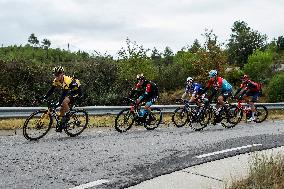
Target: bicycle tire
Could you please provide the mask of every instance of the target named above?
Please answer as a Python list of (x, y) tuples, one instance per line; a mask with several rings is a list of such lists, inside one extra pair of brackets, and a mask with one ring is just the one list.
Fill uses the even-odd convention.
[(189, 122), (189, 114), (187, 110), (183, 107), (179, 107), (177, 108), (176, 108), (172, 116), (172, 120), (173, 124), (177, 127), (182, 127)]
[(233, 106), (231, 106), (233, 107), (229, 109), (234, 109), (233, 112), (234, 116), (237, 117), (237, 121), (239, 124), (243, 117), (243, 110), (235, 105)]
[(193, 121), (193, 116), (192, 118), (193, 114), (191, 112), (190, 116), (191, 115), (189, 120), (189, 124), (191, 128), (195, 131), (200, 131), (204, 129), (208, 125), (211, 118), (210, 110), (209, 109), (204, 107), (204, 108), (205, 109), (201, 110), (200, 115), (199, 114), (196, 118), (195, 117), (196, 121)]
[[(25, 122), (23, 126), (23, 134), (26, 139), (33, 141), (33, 140), (37, 140), (41, 138), (46, 135), (51, 128), (53, 120), (51, 114), (45, 114), (49, 111), (47, 110), (40, 110), (33, 112), (25, 121)], [(46, 116), (44, 115), (48, 115), (49, 116), (44, 118), (41, 116)], [(42, 118), (43, 118), (43, 120), (39, 119)]]
[(222, 126), (226, 128), (232, 128), (236, 126), (240, 121), (239, 117), (236, 115), (239, 115), (234, 113), (236, 113), (235, 111), (237, 107), (236, 105), (230, 105), (230, 106), (223, 110), (225, 114), (225, 118), (222, 120), (225, 120), (225, 122), (221, 121)]
[(69, 116), (68, 117), (68, 121), (64, 129), (65, 132), (68, 136), (73, 137), (80, 135), (87, 127), (89, 120), (88, 114), (86, 110), (80, 109), (76, 109), (78, 110), (73, 110), (71, 111)]
[[(267, 108), (263, 105), (255, 105), (255, 109), (256, 109), (255, 115), (254, 115), (256, 119), (255, 120), (256, 123), (260, 123), (266, 120), (268, 116), (268, 112)], [(260, 116), (263, 116), (261, 119)]]
[(151, 112), (148, 114), (144, 123), (144, 127), (148, 130), (153, 130), (158, 127), (162, 120), (162, 112), (160, 108), (151, 108)]
[[(114, 126), (117, 131), (121, 133), (125, 132), (131, 128), (134, 122), (134, 114), (135, 113), (131, 112), (130, 108), (126, 108), (119, 112), (120, 113), (116, 116), (115, 121), (115, 126)], [(120, 119), (122, 118), (122, 123), (120, 123)]]

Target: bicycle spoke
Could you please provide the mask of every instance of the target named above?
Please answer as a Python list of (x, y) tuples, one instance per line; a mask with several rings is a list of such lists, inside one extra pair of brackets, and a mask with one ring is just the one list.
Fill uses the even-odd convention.
[[(88, 124), (88, 115), (86, 111), (84, 110), (76, 110), (72, 112), (71, 111), (69, 116), (65, 118), (67, 123), (65, 123), (65, 129), (64, 129), (66, 133), (67, 134), (72, 137), (77, 136), (83, 132), (86, 128)], [(64, 128), (64, 125), (63, 126)]]
[(117, 116), (115, 120), (115, 129), (119, 132), (125, 132), (130, 129), (134, 122), (134, 114), (129, 110), (131, 109), (125, 109), (121, 111)]
[(183, 127), (187, 122), (188, 124), (189, 119), (188, 112), (185, 108), (177, 108), (174, 112), (173, 116), (172, 117), (172, 121), (176, 127)]
[(48, 112), (47, 114), (47, 110), (39, 110), (30, 115), (25, 122), (23, 128), (23, 136), (29, 140), (37, 140), (43, 137), (48, 132), (51, 127), (52, 121), (51, 116)]
[(152, 130), (158, 127), (162, 120), (162, 113), (160, 109), (158, 108), (153, 108), (149, 114), (146, 118), (144, 125), (144, 127), (148, 130)]

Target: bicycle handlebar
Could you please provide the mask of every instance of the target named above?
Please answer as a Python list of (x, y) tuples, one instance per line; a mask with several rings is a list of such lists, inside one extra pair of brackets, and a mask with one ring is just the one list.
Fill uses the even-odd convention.
[(135, 102), (137, 101), (128, 97), (123, 97), (123, 99), (132, 103), (133, 103), (134, 106), (137, 107), (140, 105), (144, 105), (145, 103), (146, 102), (141, 102), (138, 104)]
[(50, 108), (57, 109), (55, 108), (60, 107), (58, 106), (60, 105), (55, 102), (51, 100), (47, 99), (46, 98), (37, 96), (36, 98), (35, 96), (35, 101), (41, 104), (45, 103), (46, 102), (48, 107)]

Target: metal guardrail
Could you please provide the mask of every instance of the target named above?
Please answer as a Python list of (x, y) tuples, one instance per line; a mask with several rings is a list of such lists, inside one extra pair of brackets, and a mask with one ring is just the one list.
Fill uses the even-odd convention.
[[(46, 109), (46, 107), (0, 107), (0, 118), (22, 118), (27, 117), (33, 112), (37, 110), (44, 109)], [(130, 106), (88, 106), (84, 107), (79, 107), (77, 108), (82, 108), (86, 110), (89, 114), (90, 115), (115, 115), (119, 113), (122, 109), (129, 107)], [(260, 104), (265, 106), (269, 109), (271, 110), (273, 109), (284, 110), (284, 102), (279, 102), (281, 103), (254, 103), (256, 104)], [(184, 105), (155, 105), (152, 107), (157, 107), (161, 108), (164, 113), (170, 113), (174, 111), (177, 107), (181, 107)]]

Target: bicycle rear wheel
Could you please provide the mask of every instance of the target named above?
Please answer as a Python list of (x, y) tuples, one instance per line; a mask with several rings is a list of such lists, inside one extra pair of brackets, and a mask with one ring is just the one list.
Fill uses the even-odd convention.
[(52, 118), (51, 114), (49, 114), (48, 110), (38, 110), (30, 115), (26, 120), (23, 127), (23, 134), (26, 139), (31, 140), (37, 140), (45, 136), (50, 129), (52, 124)]
[(263, 105), (255, 105), (256, 112), (255, 113), (255, 119), (256, 117), (255, 121), (256, 123), (260, 123), (266, 120), (268, 116), (268, 112), (267, 108)]
[(134, 122), (134, 114), (135, 113), (131, 112), (130, 108), (127, 108), (123, 110), (116, 116), (115, 123), (115, 128), (118, 132), (123, 133), (121, 132), (125, 132), (131, 128)]
[(158, 127), (162, 120), (162, 112), (160, 108), (152, 108), (150, 113), (148, 114), (144, 123), (144, 127), (148, 130), (153, 130)]
[(187, 110), (186, 109), (182, 107), (178, 107), (174, 112), (172, 117), (172, 121), (176, 127), (183, 127), (187, 122), (188, 124), (189, 119), (189, 115)]
[(69, 120), (68, 121), (64, 129), (65, 132), (68, 136), (73, 137), (77, 136), (83, 132), (87, 127), (88, 123), (88, 114), (85, 110), (81, 109), (77, 109), (79, 110), (72, 110), (68, 116), (65, 118)]

